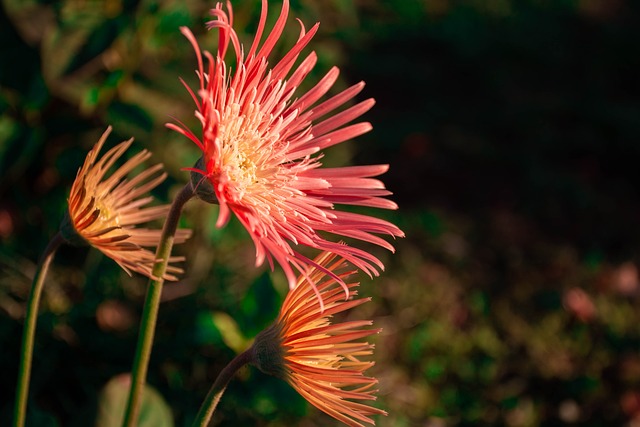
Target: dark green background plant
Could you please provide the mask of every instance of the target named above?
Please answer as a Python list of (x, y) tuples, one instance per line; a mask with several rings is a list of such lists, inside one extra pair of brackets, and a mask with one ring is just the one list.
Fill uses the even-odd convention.
[[(374, 131), (326, 154), (328, 165), (391, 163), (390, 172), (382, 177), (402, 209), (382, 215), (399, 225), (409, 237), (396, 242), (397, 255), (382, 255), (388, 270), (375, 282), (364, 277), (361, 293), (375, 298), (350, 317), (372, 319), (385, 331), (378, 337), (373, 374), (380, 378), (380, 405), (391, 413), (379, 426), (477, 426), (634, 425), (640, 421), (640, 326), (638, 262), (640, 250), (640, 4), (629, 0), (407, 0), (299, 1), (292, 2), (293, 14), (309, 26), (320, 20), (320, 31), (312, 43), (320, 61), (309, 81), (315, 81), (335, 63), (342, 71), (338, 89), (365, 79), (364, 96), (376, 97), (377, 105), (365, 118), (374, 124)], [(61, 220), (69, 188), (86, 153), (109, 123), (115, 127), (110, 144), (134, 136), (136, 149), (149, 148), (171, 175), (154, 196), (166, 202), (189, 177), (180, 168), (194, 164), (198, 152), (189, 141), (162, 126), (172, 115), (195, 125), (193, 106), (178, 77), (194, 83), (195, 55), (177, 27), (189, 25), (206, 48), (214, 49), (216, 37), (203, 29), (207, 11), (215, 3), (203, 1), (3, 1), (0, 21), (0, 425), (10, 423), (24, 303), (37, 258)], [(220, 231), (214, 227), (215, 207), (189, 202), (182, 225), (195, 229), (194, 238), (175, 252), (188, 255), (185, 279), (166, 286), (148, 380), (168, 401), (178, 426), (189, 425), (217, 372), (274, 318), (287, 288), (282, 273), (253, 268), (254, 248), (236, 220)], [(130, 278), (96, 251), (64, 246), (57, 255), (45, 289), (36, 339), (29, 419), (32, 426), (91, 426), (97, 412), (99, 391), (111, 377), (130, 370), (145, 283), (142, 277)], [(217, 426), (330, 426), (338, 422), (317, 412), (284, 383), (247, 368), (232, 382), (213, 420)], [(236, 30), (248, 42), (260, 14), (258, 1), (235, 1)], [(299, 31), (291, 18), (279, 52), (294, 43)], [(280, 7), (273, 4), (270, 23)]]

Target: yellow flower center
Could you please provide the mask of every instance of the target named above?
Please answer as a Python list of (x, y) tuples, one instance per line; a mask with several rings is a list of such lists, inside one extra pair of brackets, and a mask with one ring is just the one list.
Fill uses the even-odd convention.
[(221, 178), (225, 179), (225, 185), (229, 191), (229, 195), (237, 201), (241, 200), (247, 193), (257, 194), (265, 189), (260, 187), (266, 156), (265, 150), (270, 151), (269, 144), (265, 144), (265, 137), (258, 132), (259, 127), (262, 117), (257, 108), (250, 108), (248, 113), (240, 115), (238, 104), (233, 104), (227, 107), (220, 127), (221, 147), (221, 157), (220, 172)]
[(95, 208), (99, 210), (100, 214), (94, 224), (98, 228), (103, 229), (111, 227), (120, 227), (120, 219), (117, 210), (111, 210), (112, 203), (107, 203), (104, 199), (98, 199), (95, 203)]

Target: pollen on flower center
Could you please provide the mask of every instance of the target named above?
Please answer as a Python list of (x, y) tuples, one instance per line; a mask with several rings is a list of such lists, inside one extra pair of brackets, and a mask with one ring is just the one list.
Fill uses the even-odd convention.
[(256, 123), (262, 119), (259, 113), (239, 114), (235, 104), (221, 125), (221, 154), (220, 171), (227, 181), (228, 189), (232, 190), (229, 194), (239, 202), (247, 193), (253, 193), (264, 190), (261, 186), (260, 178), (265, 167), (265, 154), (266, 138), (257, 131)]
[(250, 153), (242, 152), (235, 152), (233, 155), (234, 159), (230, 161), (234, 165), (229, 168), (234, 181), (241, 187), (246, 188), (257, 182), (257, 171), (258, 167), (253, 159), (251, 158)]
[(114, 227), (120, 227), (120, 220), (119, 216), (116, 212), (112, 212), (110, 204), (106, 204), (103, 200), (98, 200), (94, 208), (100, 212), (98, 219), (101, 228)]
[[(238, 145), (232, 144), (225, 144), (223, 148), (223, 152), (221, 170), (222, 175), (228, 180), (229, 190), (233, 189), (230, 194), (237, 200), (241, 200), (247, 191), (251, 191), (252, 187), (258, 182), (257, 174), (258, 166), (248, 150), (239, 149)], [(242, 144), (247, 146), (250, 144)]]

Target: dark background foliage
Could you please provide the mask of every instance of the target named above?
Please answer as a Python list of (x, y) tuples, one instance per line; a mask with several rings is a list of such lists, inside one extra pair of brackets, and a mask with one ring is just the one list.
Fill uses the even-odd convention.
[[(380, 404), (390, 415), (377, 421), (382, 426), (466, 426), (640, 425), (640, 327), (638, 263), (640, 224), (638, 157), (640, 153), (640, 4), (631, 0), (334, 0), (323, 2), (300, 0), (292, 3), (293, 14), (308, 26), (319, 20), (322, 27), (312, 44), (320, 60), (310, 81), (319, 79), (334, 63), (343, 70), (336, 91), (362, 79), (368, 82), (362, 97), (375, 97), (378, 105), (365, 117), (375, 125), (373, 132), (327, 152), (327, 164), (391, 163), (384, 179), (401, 208), (398, 212), (375, 213), (396, 222), (406, 233), (393, 256), (379, 252), (388, 269), (374, 282), (363, 276), (362, 294), (375, 299), (348, 316), (373, 319), (384, 331), (377, 337), (374, 373), (380, 380)], [(189, 97), (177, 77), (194, 82), (195, 55), (177, 29), (184, 24), (193, 29), (204, 47), (214, 50), (216, 38), (202, 27), (212, 2), (171, 0), (41, 1), (3, 0), (0, 19), (0, 424), (7, 425), (11, 416), (24, 304), (37, 258), (61, 220), (69, 188), (86, 153), (109, 123), (115, 127), (109, 144), (135, 136), (134, 150), (149, 148), (170, 174), (154, 196), (167, 202), (188, 177), (180, 168), (193, 164), (198, 154), (192, 143), (163, 127), (172, 115), (195, 125)], [(262, 328), (273, 320), (286, 290), (281, 272), (253, 268), (254, 251), (248, 236), (236, 221), (220, 231), (213, 226), (217, 208), (189, 202), (182, 224), (195, 229), (195, 238), (175, 251), (188, 256), (185, 279), (166, 287), (148, 380), (168, 401), (177, 425), (188, 425), (216, 374)], [(100, 389), (109, 379), (130, 369), (145, 286), (141, 277), (130, 278), (93, 249), (64, 247), (59, 251), (45, 290), (37, 332), (29, 420), (33, 426), (92, 426)], [(247, 367), (233, 380), (215, 416), (215, 426), (319, 426), (339, 424), (310, 407), (284, 383)], [(235, 1), (235, 24), (241, 39), (249, 41), (259, 15), (259, 1)], [(290, 47), (299, 33), (291, 18), (278, 52)], [(279, 6), (272, 5), (271, 23)]]

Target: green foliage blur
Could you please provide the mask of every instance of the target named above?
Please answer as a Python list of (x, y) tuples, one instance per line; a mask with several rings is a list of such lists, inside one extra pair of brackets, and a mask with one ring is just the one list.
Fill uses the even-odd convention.
[[(308, 26), (322, 22), (311, 46), (320, 59), (309, 81), (316, 81), (335, 64), (343, 71), (335, 92), (363, 79), (368, 83), (360, 99), (375, 97), (378, 104), (364, 118), (374, 124), (373, 132), (325, 153), (328, 165), (390, 163), (391, 169), (383, 178), (401, 209), (396, 212), (370, 212), (397, 223), (406, 233), (393, 256), (373, 248), (388, 267), (379, 279), (363, 278), (360, 294), (374, 299), (347, 316), (372, 320), (384, 330), (376, 339), (375, 367), (369, 372), (380, 379), (378, 405), (390, 413), (376, 424), (397, 427), (492, 426), (640, 426), (640, 78), (640, 2), (627, 0), (292, 0), (292, 14)], [(135, 136), (132, 154), (147, 147), (170, 174), (153, 196), (165, 203), (189, 178), (181, 168), (191, 166), (199, 156), (195, 145), (163, 125), (175, 117), (195, 127), (194, 108), (178, 77), (194, 83), (195, 57), (179, 26), (191, 27), (203, 47), (215, 50), (217, 36), (203, 27), (213, 0), (2, 0), (0, 18), (0, 425), (10, 424), (25, 302), (38, 257), (60, 224), (71, 183), (86, 154), (109, 123), (115, 127), (108, 146)], [(186, 256), (184, 280), (165, 286), (148, 381), (169, 404), (176, 426), (189, 426), (217, 373), (274, 319), (287, 289), (280, 269), (254, 268), (254, 247), (237, 220), (222, 229), (215, 229), (216, 207), (191, 201), (181, 223), (195, 231), (193, 238), (174, 252)], [(45, 288), (37, 331), (28, 419), (30, 426), (94, 426), (101, 390), (109, 380), (131, 369), (146, 280), (128, 276), (94, 249), (63, 247), (57, 254)], [(232, 381), (214, 417), (214, 426), (336, 426), (340, 423), (314, 409), (283, 382), (246, 367)], [(241, 38), (248, 43), (259, 17), (260, 1), (233, 1), (235, 26)], [(277, 54), (282, 54), (298, 38), (298, 26), (291, 17)], [(280, 7), (271, 3), (270, 24)]]

